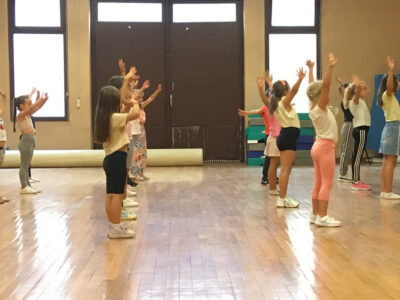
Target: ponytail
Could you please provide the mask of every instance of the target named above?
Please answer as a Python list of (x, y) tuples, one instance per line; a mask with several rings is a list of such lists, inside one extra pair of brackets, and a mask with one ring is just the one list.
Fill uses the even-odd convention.
[(16, 132), (16, 125), (15, 127), (17, 116), (17, 109), (20, 110), (20, 105), (25, 103), (26, 99), (29, 98), (29, 95), (22, 95), (24, 96), (20, 96), (14, 99), (13, 104), (13, 132)]
[(272, 87), (271, 96), (269, 106), (269, 110), (270, 114), (274, 114), (278, 106), (278, 104), (281, 99), (289, 89), (289, 85), (286, 81), (282, 80), (279, 80), (274, 83)]

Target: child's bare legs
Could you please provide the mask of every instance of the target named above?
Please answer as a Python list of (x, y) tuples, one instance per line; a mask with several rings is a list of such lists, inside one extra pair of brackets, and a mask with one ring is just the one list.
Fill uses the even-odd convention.
[(280, 192), (280, 198), (282, 199), (286, 197), (287, 193), (287, 189), (289, 177), (294, 160), (296, 152), (297, 151), (290, 150), (280, 151), (281, 164), (281, 168), (279, 180)]
[(397, 161), (397, 155), (384, 155), (381, 172), (381, 192), (385, 192), (388, 193), (392, 192), (393, 176)]
[(121, 207), (124, 196), (123, 194), (107, 194), (106, 201), (106, 210), (109, 221), (113, 224), (118, 224), (122, 221), (120, 219), (121, 217)]
[(271, 191), (275, 191), (277, 189), (276, 184), (277, 173), (277, 169), (279, 166), (280, 161), (280, 157), (270, 157), (270, 163), (268, 171), (269, 184), (269, 188)]

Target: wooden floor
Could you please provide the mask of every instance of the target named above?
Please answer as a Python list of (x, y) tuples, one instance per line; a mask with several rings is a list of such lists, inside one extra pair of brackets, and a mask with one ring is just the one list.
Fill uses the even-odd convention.
[[(379, 166), (373, 167), (362, 166), (362, 175), (365, 182), (373, 184), (373, 192), (352, 192), (349, 185), (335, 182), (329, 213), (343, 222), (343, 227), (337, 229), (317, 228), (308, 224), (313, 173), (311, 167), (294, 169), (288, 193), (301, 202), (300, 208), (294, 210), (276, 209), (276, 200), (268, 195), (266, 187), (260, 184), (260, 169), (237, 165), (173, 168), (149, 168), (152, 179), (140, 185), (138, 199), (140, 206), (137, 210), (138, 220), (129, 224), (136, 232), (136, 238), (131, 240), (109, 240), (106, 236), (108, 226), (104, 210), (104, 175), (102, 169), (33, 169), (33, 175), (41, 180), (39, 185), (44, 191), (41, 195), (19, 196), (18, 169), (0, 169), (0, 191), (11, 199), (11, 203), (0, 205), (0, 299), (252, 299), (400, 299), (400, 201), (379, 201)], [(395, 176), (397, 183), (400, 174), (398, 167)], [(400, 187), (395, 185), (395, 192), (400, 193)]]

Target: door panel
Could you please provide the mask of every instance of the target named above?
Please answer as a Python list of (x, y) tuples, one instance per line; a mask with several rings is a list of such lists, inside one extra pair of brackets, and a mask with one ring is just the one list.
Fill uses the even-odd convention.
[[(173, 89), (172, 122), (172, 127), (181, 127), (200, 126), (206, 132), (203, 136), (205, 159), (241, 159), (243, 139), (243, 133), (241, 129), (241, 120), (237, 117), (236, 109), (243, 106), (243, 69), (242, 62), (243, 56), (241, 44), (241, 30), (237, 23), (217, 23), (181, 24), (171, 24), (171, 77)], [(198, 136), (194, 134), (190, 137), (194, 140), (198, 140)]]
[[(99, 90), (105, 85), (113, 75), (119, 75), (118, 62), (118, 58), (124, 58), (128, 70), (131, 65), (136, 66), (141, 77), (141, 83), (146, 79), (151, 79), (151, 87), (145, 91), (145, 99), (151, 95), (160, 82), (165, 89), (166, 83), (165, 66), (164, 23), (135, 23), (131, 24), (123, 23), (102, 23), (96, 22), (95, 26), (94, 39), (92, 43), (92, 100), (93, 120), (94, 118)], [(149, 148), (165, 148), (169, 146), (166, 117), (168, 112), (167, 92), (163, 91), (153, 103), (146, 107), (147, 118), (146, 127)]]

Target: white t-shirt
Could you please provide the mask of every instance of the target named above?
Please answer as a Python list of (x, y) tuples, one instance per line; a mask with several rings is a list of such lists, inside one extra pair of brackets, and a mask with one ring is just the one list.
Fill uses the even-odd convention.
[(360, 98), (359, 101), (359, 105), (355, 104), (353, 100), (352, 99), (349, 103), (349, 107), (350, 111), (354, 117), (353, 120), (353, 126), (354, 128), (362, 126), (370, 126), (371, 124), (371, 119), (370, 115), (369, 110), (364, 100)]
[(0, 140), (1, 142), (5, 142), (7, 140), (5, 127), (3, 119), (0, 116)]
[(300, 123), (299, 118), (296, 112), (293, 107), (293, 104), (291, 104), (292, 108), (291, 111), (288, 112), (285, 108), (283, 104), (283, 99), (286, 97), (283, 97), (279, 103), (277, 108), (275, 112), (274, 111), (274, 116), (278, 119), (279, 123), (282, 128), (293, 127), (300, 128)]
[(134, 119), (136, 120), (129, 121), (127, 122), (126, 127), (129, 138), (130, 138), (134, 135), (140, 135), (141, 133), (141, 131), (139, 119)]
[(326, 111), (323, 111), (317, 103), (311, 110), (312, 103), (310, 101), (310, 108), (309, 115), (311, 119), (316, 132), (316, 137), (320, 139), (326, 139), (331, 140), (336, 144), (338, 140), (338, 129), (336, 120), (334, 114), (328, 106)]

